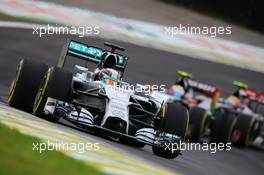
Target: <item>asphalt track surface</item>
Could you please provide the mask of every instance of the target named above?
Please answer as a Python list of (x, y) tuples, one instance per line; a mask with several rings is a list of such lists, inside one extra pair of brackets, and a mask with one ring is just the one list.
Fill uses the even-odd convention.
[[(223, 93), (225, 96), (231, 93), (234, 89), (232, 86), (232, 81), (235, 80), (243, 81), (249, 84), (253, 87), (264, 92), (264, 74), (259, 73), (229, 66), (191, 58), (184, 56), (158, 50), (142, 47), (127, 43), (111, 41), (127, 48), (126, 54), (130, 57), (125, 75), (125, 80), (132, 83), (150, 83), (171, 85), (175, 79), (177, 69), (188, 71), (193, 74), (195, 78), (204, 82), (210, 83), (223, 88)], [(223, 175), (221, 174), (230, 175), (263, 174), (264, 170), (264, 151), (253, 149), (243, 149), (233, 148), (228, 152), (217, 152), (215, 155), (205, 151), (189, 151), (183, 152), (183, 155), (173, 160), (167, 160), (153, 155), (149, 146), (142, 149), (134, 148), (90, 135), (84, 132), (84, 135), (97, 138), (98, 142), (107, 143), (117, 147), (125, 151), (142, 158), (163, 166), (176, 172), (180, 172), (184, 174), (199, 175)], [(14, 77), (15, 71), (17, 64), (21, 58), (27, 58), (39, 60), (44, 62), (51, 66), (56, 64), (63, 44), (68, 36), (55, 35), (49, 36), (45, 36), (41, 38), (32, 34), (31, 30), (22, 29), (0, 28), (0, 97), (6, 99), (9, 87), (11, 82)], [(96, 46), (103, 46), (104, 40), (96, 38), (74, 38)], [(76, 63), (84, 64), (72, 58), (67, 64), (67, 68)], [(58, 123), (58, 127), (66, 127), (59, 125)]]

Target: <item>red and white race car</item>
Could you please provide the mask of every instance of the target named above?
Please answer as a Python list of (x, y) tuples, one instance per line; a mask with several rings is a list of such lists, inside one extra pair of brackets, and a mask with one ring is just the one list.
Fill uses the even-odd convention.
[(249, 88), (249, 86), (241, 82), (234, 81), (233, 85), (234, 84), (237, 88), (235, 92), (227, 98), (220, 100), (216, 107), (225, 110), (226, 116), (230, 116), (226, 119), (235, 118), (236, 120), (234, 129), (231, 134), (232, 134), (232, 142), (236, 145), (242, 147), (246, 147), (253, 143), (260, 134), (262, 129), (264, 119), (262, 110), (263, 112), (263, 94), (259, 94), (258, 92), (253, 89)]

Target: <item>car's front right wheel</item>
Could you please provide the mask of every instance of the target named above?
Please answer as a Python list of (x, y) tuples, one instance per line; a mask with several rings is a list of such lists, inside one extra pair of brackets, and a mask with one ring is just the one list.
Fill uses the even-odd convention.
[(215, 118), (212, 123), (210, 137), (210, 142), (219, 143), (227, 143), (231, 142), (233, 134), (237, 120), (237, 115), (236, 117), (235, 113), (229, 111), (229, 110), (222, 108), (218, 108), (214, 115)]
[[(164, 113), (163, 120), (161, 127), (161, 131), (181, 137), (181, 141), (184, 141), (185, 139), (189, 121), (189, 114), (187, 108), (182, 105), (179, 103), (168, 103), (166, 105)], [(176, 148), (180, 145), (178, 145), (175, 147), (174, 143), (169, 143), (166, 145), (156, 146), (152, 146), (153, 153), (158, 156), (169, 159), (173, 159), (177, 157), (179, 154), (179, 150), (175, 150), (174, 148)]]
[(48, 66), (43, 63), (33, 60), (26, 59), (22, 59), (18, 64), (15, 77), (11, 84), (9, 93), (8, 98), (8, 104), (12, 107), (22, 110), (26, 112), (32, 113), (34, 100), (38, 90), (38, 88), (41, 82), (42, 77), (44, 76), (48, 68)]
[(196, 107), (191, 107), (189, 111), (189, 127), (190, 131), (189, 140), (192, 142), (200, 142), (202, 139), (204, 135), (207, 121), (208, 121), (208, 114), (206, 110), (202, 108), (198, 107), (194, 106)]
[(235, 145), (239, 147), (244, 148), (248, 146), (253, 142), (254, 138), (254, 129), (256, 128), (255, 126), (257, 122), (255, 118), (249, 115), (241, 114), (238, 117), (236, 125), (234, 131), (233, 138), (232, 140)]

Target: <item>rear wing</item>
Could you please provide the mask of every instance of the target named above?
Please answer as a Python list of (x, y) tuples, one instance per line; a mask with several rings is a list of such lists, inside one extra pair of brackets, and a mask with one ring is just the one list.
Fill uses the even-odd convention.
[(188, 79), (188, 83), (189, 87), (195, 91), (199, 92), (199, 93), (203, 94), (212, 98), (211, 107), (211, 108), (212, 113), (215, 109), (216, 104), (219, 98), (221, 93), (221, 89), (217, 87), (200, 82), (196, 81), (197, 80)]
[(252, 111), (253, 110), (256, 113), (263, 115), (264, 115), (264, 93), (256, 93), (255, 96), (249, 97), (249, 101), (248, 105)]
[(264, 105), (264, 93), (259, 93), (255, 90), (250, 88), (243, 88), (245, 89), (241, 89), (246, 95), (247, 99), (249, 99), (249, 103), (252, 102), (253, 102)]
[(244, 91), (243, 92), (247, 97), (247, 98), (251, 100), (255, 100), (256, 102), (258, 94), (256, 90), (255, 92), (255, 90), (248, 87), (244, 88), (241, 88), (240, 91)]
[(264, 93), (259, 93), (257, 96), (257, 97), (256, 101), (264, 105)]
[[(68, 39), (66, 43), (64, 44), (57, 66), (61, 68), (64, 67), (67, 57), (68, 56), (72, 56), (79, 59), (99, 64), (103, 61), (104, 57), (104, 53), (108, 51), (103, 49), (85, 44), (78, 41)], [(116, 69), (122, 72), (123, 73), (126, 67), (127, 62), (128, 58), (125, 56), (120, 54), (114, 53), (112, 53), (116, 55), (118, 59)]]

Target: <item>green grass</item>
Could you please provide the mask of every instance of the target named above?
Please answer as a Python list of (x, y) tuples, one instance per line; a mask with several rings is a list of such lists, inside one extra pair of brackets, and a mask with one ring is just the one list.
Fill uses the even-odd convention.
[(17, 130), (11, 129), (1, 124), (0, 125), (0, 174), (7, 175), (47, 175), (45, 174), (54, 175), (82, 175), (86, 174), (99, 175), (104, 174), (78, 160), (68, 157), (61, 153), (56, 151), (45, 151), (40, 154), (39, 152), (33, 150), (33, 143), (39, 143), (43, 142), (39, 139), (19, 133)]

